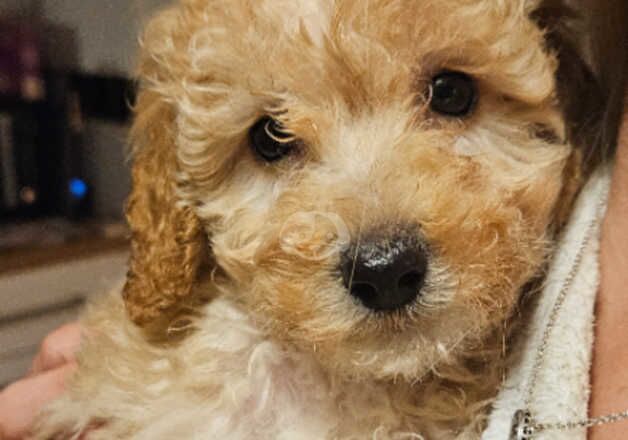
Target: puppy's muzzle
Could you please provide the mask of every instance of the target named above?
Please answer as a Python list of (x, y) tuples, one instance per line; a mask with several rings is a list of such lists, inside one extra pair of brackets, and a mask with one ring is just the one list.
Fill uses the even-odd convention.
[(416, 300), (424, 284), (428, 266), (428, 260), (426, 251), (416, 233), (401, 231), (393, 234), (377, 235), (363, 238), (344, 252), (341, 257), (341, 268), (344, 284), (350, 294), (357, 298), (367, 307), (375, 311), (391, 311), (400, 309)]

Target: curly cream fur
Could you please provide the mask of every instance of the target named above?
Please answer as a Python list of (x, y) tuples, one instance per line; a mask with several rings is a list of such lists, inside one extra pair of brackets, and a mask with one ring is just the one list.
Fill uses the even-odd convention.
[[(91, 334), (81, 355), (81, 368), (66, 397), (48, 409), (36, 434), (37, 439), (77, 433), (95, 425), (88, 438), (423, 438), (477, 438), (500, 379), (504, 327), (512, 318), (522, 287), (540, 272), (553, 242), (553, 232), (578, 188), (578, 170), (555, 93), (556, 58), (546, 50), (543, 32), (529, 17), (536, 4), (526, 0), (360, 0), (300, 2), (277, 0), (184, 0), (156, 17), (145, 32), (140, 70), (142, 85), (134, 130), (135, 186), (128, 210), (133, 233), (133, 254), (123, 302), (114, 296), (93, 308), (85, 323)], [(392, 232), (406, 224), (418, 225), (431, 251), (429, 272), (420, 301), (405, 310), (385, 315), (372, 313), (345, 292), (338, 270), (339, 251), (315, 260), (285, 249), (285, 224), (300, 213), (326, 212), (342, 220), (353, 241), (367, 231)], [(438, 116), (429, 111), (429, 78), (443, 69), (464, 71), (477, 79), (481, 99), (472, 117), (458, 121)], [(248, 148), (247, 131), (264, 114), (272, 114), (301, 141), (299, 154), (278, 165), (264, 166)], [(339, 233), (330, 222), (315, 222), (298, 244), (300, 251), (319, 249)], [(539, 127), (555, 136), (538, 136)]]

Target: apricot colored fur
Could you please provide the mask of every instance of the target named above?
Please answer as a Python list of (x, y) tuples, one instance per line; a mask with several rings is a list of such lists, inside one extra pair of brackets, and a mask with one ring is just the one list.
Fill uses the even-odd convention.
[[(36, 438), (50, 438), (59, 433), (76, 434), (94, 422), (99, 426), (88, 438), (237, 438), (288, 439), (477, 438), (503, 373), (504, 339), (519, 317), (516, 309), (523, 286), (540, 276), (580, 183), (580, 157), (572, 144), (556, 92), (557, 57), (546, 45), (544, 32), (530, 17), (538, 3), (528, 0), (182, 0), (153, 19), (144, 34), (139, 74), (141, 87), (133, 133), (134, 187), (127, 213), (133, 233), (133, 251), (122, 303), (118, 292), (94, 305), (84, 321), (90, 333), (80, 358), (81, 367), (66, 397), (53, 405), (43, 417)], [(430, 251), (429, 272), (419, 301), (402, 311), (377, 315), (346, 293), (338, 270), (339, 250), (317, 259), (309, 257), (342, 237), (337, 225), (324, 218), (340, 219), (353, 242), (373, 232), (389, 233), (414, 224)], [(441, 70), (460, 70), (476, 78), (480, 97), (474, 114), (458, 120), (429, 111), (429, 79)], [(276, 165), (264, 165), (249, 148), (248, 129), (263, 115), (271, 114), (300, 140), (298, 153)], [(319, 213), (324, 220), (301, 226), (299, 213)], [(286, 249), (286, 239), (298, 241), (296, 248)]]

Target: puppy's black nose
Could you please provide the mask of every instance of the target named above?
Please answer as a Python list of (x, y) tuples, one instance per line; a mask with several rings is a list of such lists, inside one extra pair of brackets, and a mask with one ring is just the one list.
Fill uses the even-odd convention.
[(418, 239), (401, 233), (398, 237), (366, 240), (344, 252), (341, 258), (341, 269), (345, 286), (352, 295), (360, 299), (365, 306), (376, 311), (388, 311), (400, 309), (417, 298), (424, 283), (428, 265), (426, 252)]

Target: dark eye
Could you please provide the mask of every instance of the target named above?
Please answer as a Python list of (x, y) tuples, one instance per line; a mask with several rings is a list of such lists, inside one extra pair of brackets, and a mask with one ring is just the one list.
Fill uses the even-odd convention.
[(279, 122), (269, 116), (265, 116), (256, 122), (254, 126), (251, 128), (249, 133), (251, 145), (256, 154), (265, 161), (270, 163), (280, 160), (289, 154), (295, 148), (295, 137), (285, 132)]
[(459, 117), (469, 115), (474, 108), (477, 100), (477, 90), (473, 78), (461, 72), (446, 71), (440, 73), (432, 79), (431, 88), (431, 97), (430, 106), (433, 111), (448, 116)]

